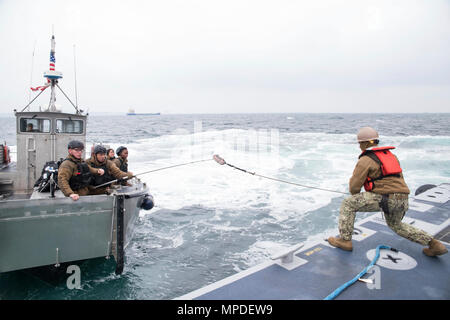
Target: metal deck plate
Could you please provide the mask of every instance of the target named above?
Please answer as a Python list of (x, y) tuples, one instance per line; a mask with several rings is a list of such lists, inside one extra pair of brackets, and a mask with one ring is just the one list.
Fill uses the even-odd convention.
[(405, 217), (410, 218), (417, 219), (430, 223), (437, 225), (439, 225), (445, 223), (450, 217), (450, 210), (446, 208), (442, 207), (433, 206), (433, 207), (424, 212), (414, 211), (416, 210), (411, 210), (411, 209), (406, 212)]
[(450, 197), (450, 190), (445, 187), (445, 188), (441, 187), (437, 187), (428, 190), (414, 197), (416, 200), (420, 200), (441, 204), (446, 202), (449, 201)]

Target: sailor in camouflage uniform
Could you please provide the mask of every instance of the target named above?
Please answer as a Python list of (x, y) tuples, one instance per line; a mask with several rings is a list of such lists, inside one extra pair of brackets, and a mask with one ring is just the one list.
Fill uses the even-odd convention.
[(58, 169), (58, 185), (60, 189), (66, 197), (69, 197), (76, 202), (80, 196), (90, 195), (89, 189), (90, 183), (91, 185), (94, 176), (102, 176), (105, 170), (93, 168), (86, 163), (81, 157), (84, 149), (84, 144), (78, 140), (69, 141), (68, 148), (68, 157), (61, 164)]
[[(117, 157), (111, 160), (121, 171), (126, 173), (131, 176), (133, 176), (133, 173), (128, 171), (128, 159), (127, 161), (128, 155), (128, 149), (123, 146), (119, 146), (116, 151)], [(122, 185), (126, 186), (130, 186), (130, 184), (125, 181), (126, 182), (122, 182)]]
[[(431, 256), (444, 254), (448, 251), (444, 245), (425, 232), (401, 221), (408, 208), (408, 196), (410, 191), (406, 184), (397, 158), (388, 150), (394, 147), (378, 147), (378, 134), (373, 128), (365, 127), (359, 130), (357, 137), (362, 152), (349, 182), (349, 191), (353, 195), (343, 200), (340, 210), (339, 223), (340, 237), (331, 237), (327, 240), (331, 245), (348, 251), (352, 251), (352, 236), (356, 212), (370, 212), (383, 211), (387, 225), (397, 234), (407, 239), (429, 247), (423, 249), (424, 254)], [(359, 193), (363, 185), (367, 192)]]
[[(112, 160), (117, 167), (122, 171), (126, 173), (128, 173), (128, 159), (127, 161), (128, 155), (128, 150), (126, 147), (122, 146), (121, 146), (116, 150), (117, 158), (112, 159)], [(130, 174), (132, 175), (131, 171)]]

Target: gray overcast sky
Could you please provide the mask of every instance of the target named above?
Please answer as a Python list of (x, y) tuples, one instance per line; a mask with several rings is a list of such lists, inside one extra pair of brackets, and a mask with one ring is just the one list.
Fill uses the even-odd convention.
[[(44, 84), (43, 71), (48, 70), (51, 32), (54, 24), (56, 43), (56, 69), (64, 73), (61, 86), (74, 101), (74, 67), (73, 46), (76, 45), (76, 65), (79, 106), (92, 112), (126, 112), (131, 106), (138, 112), (192, 113), (263, 112), (450, 112), (450, 1), (438, 0), (352, 0), (268, 1), (222, 0), (94, 1), (0, 0), (0, 113), (10, 113), (14, 108), (22, 109), (28, 101), (31, 73), (33, 87)], [(57, 101), (66, 112), (73, 109), (59, 92)], [(46, 91), (33, 106), (48, 104), (49, 95)], [(35, 47), (34, 66), (32, 74), (32, 54)]]

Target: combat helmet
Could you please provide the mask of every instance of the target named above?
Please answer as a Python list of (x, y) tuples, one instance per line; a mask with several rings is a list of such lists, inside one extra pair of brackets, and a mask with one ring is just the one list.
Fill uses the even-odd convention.
[(122, 146), (121, 146), (117, 148), (116, 152), (117, 156), (120, 156), (121, 152), (126, 149), (127, 149), (126, 147)]
[(73, 141), (70, 141), (68, 145), (68, 149), (76, 149), (76, 148), (80, 149), (84, 149), (84, 145), (81, 141), (75, 140), (71, 140)]
[(364, 127), (360, 129), (357, 135), (357, 138), (358, 142), (364, 142), (374, 140), (378, 140), (379, 138), (379, 136), (376, 130), (370, 127)]
[(94, 148), (94, 149), (93, 153), (96, 154), (101, 153), (106, 154), (106, 148), (104, 146), (100, 145), (96, 145)]

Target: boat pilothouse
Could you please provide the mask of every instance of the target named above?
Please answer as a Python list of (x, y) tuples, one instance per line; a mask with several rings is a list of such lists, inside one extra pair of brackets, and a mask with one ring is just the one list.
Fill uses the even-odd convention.
[(36, 181), (41, 176), (41, 171), (46, 163), (51, 161), (56, 162), (67, 157), (67, 146), (70, 141), (74, 140), (78, 140), (86, 144), (86, 127), (87, 115), (65, 113), (53, 111), (42, 111), (40, 112), (16, 112), (17, 140), (17, 172), (21, 173), (15, 178), (15, 192), (20, 193), (27, 193), (32, 192)]
[[(117, 263), (116, 274), (123, 271), (124, 249), (131, 240), (135, 223), (141, 209), (152, 209), (153, 200), (145, 183), (135, 177), (129, 180), (127, 185), (111, 185), (111, 194), (82, 196), (77, 202), (65, 196), (57, 187), (57, 175), (58, 165), (68, 154), (68, 143), (75, 139), (86, 145), (86, 128), (88, 115), (78, 108), (61, 89), (58, 83), (63, 74), (55, 70), (55, 37), (51, 36), (50, 69), (44, 73), (47, 83), (31, 90), (40, 91), (21, 111), (14, 110), (16, 119), (17, 153), (17, 162), (11, 162), (9, 156), (9, 147), (1, 145), (0, 178), (0, 273), (17, 270), (50, 265), (58, 266), (62, 263), (89, 259), (93, 258), (114, 256)], [(75, 109), (75, 113), (62, 112), (56, 105), (56, 87), (60, 90)], [(45, 91), (50, 91), (50, 101), (47, 108), (36, 111), (30, 110), (30, 105)], [(82, 158), (86, 157), (84, 149)]]

